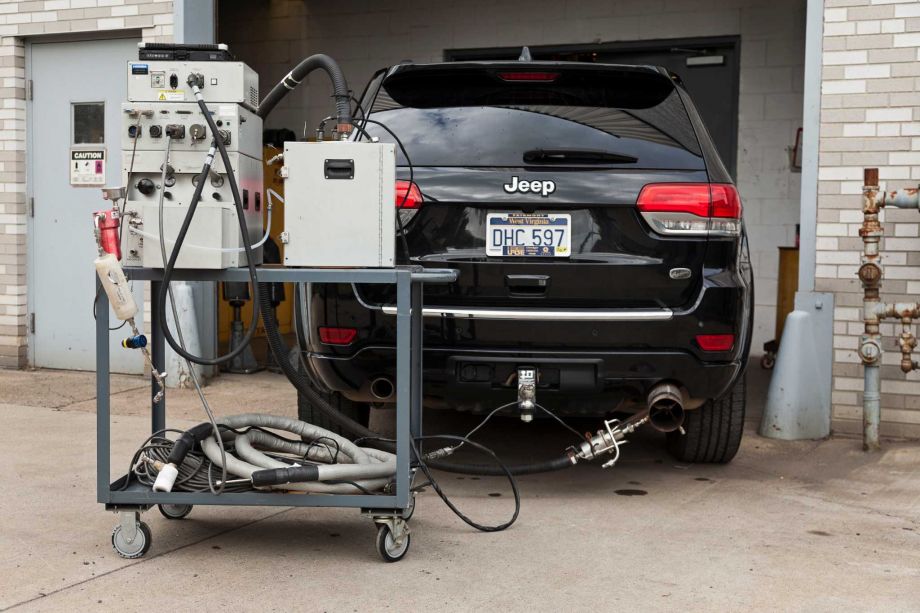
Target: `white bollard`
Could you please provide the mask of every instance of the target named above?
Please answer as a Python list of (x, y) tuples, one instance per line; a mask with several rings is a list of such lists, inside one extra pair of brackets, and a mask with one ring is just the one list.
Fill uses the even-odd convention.
[(779, 350), (769, 387), (759, 433), (764, 437), (787, 440), (821, 439), (830, 435), (831, 402), (829, 385), (825, 383), (828, 374), (823, 371), (830, 366), (820, 361), (828, 359), (817, 348), (814, 315), (804, 310), (795, 310), (788, 315), (785, 322)]
[[(180, 321), (186, 351), (194, 355), (202, 355), (192, 286), (186, 282), (173, 282), (171, 285), (177, 313)], [(167, 342), (165, 348), (165, 369), (168, 375), (166, 379), (167, 387), (178, 388), (192, 388), (193, 384), (189, 370), (189, 363), (175, 352)], [(166, 321), (172, 335), (178, 343), (179, 336), (169, 300), (167, 298), (166, 313)], [(191, 363), (191, 367), (195, 369), (195, 373), (203, 384), (203, 371), (201, 365)]]

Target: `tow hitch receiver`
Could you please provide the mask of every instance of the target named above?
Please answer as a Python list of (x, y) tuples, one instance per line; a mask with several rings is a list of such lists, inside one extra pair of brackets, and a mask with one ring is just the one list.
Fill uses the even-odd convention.
[(531, 367), (519, 367), (517, 372), (518, 390), (517, 404), (520, 410), (520, 417), (522, 421), (528, 423), (532, 421), (536, 404), (536, 392), (537, 372), (535, 368)]

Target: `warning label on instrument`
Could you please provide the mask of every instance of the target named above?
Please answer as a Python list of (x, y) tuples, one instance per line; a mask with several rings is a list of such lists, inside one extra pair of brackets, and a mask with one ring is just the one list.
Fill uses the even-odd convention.
[(158, 101), (176, 102), (180, 102), (185, 100), (185, 95), (184, 90), (159, 90), (157, 98)]
[(75, 186), (100, 186), (105, 185), (105, 149), (90, 150), (89, 149), (71, 150), (70, 169), (70, 185)]

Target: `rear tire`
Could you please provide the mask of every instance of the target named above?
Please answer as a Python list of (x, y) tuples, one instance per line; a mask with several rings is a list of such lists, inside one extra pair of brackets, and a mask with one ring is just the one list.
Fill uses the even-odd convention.
[(718, 400), (710, 400), (698, 409), (687, 411), (683, 427), (687, 434), (682, 435), (679, 431), (667, 433), (667, 449), (674, 458), (682, 462), (695, 463), (729, 463), (738, 451), (743, 433), (746, 399), (746, 388), (745, 377), (743, 373), (731, 390)]
[[(370, 408), (369, 404), (353, 402), (337, 392), (327, 392), (319, 390), (308, 373), (307, 378), (311, 388), (317, 395), (345, 416), (366, 427), (369, 425)], [(334, 422), (320, 409), (314, 406), (307, 396), (298, 390), (298, 419), (347, 437), (352, 434)], [(304, 374), (304, 367), (300, 360), (299, 349), (295, 348), (290, 351), (289, 359), (292, 365), (300, 372)]]
[[(326, 393), (317, 391), (314, 385), (313, 390), (329, 404), (334, 407), (343, 415), (366, 427), (369, 425), (370, 404), (354, 402), (346, 398), (337, 392)], [(352, 434), (331, 420), (322, 410), (314, 406), (305, 395), (298, 391), (298, 419), (347, 437)]]

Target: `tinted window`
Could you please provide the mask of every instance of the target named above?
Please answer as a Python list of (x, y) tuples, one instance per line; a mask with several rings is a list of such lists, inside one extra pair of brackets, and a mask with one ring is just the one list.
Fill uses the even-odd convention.
[[(384, 81), (371, 109), (371, 117), (386, 124), (402, 140), (414, 165), (435, 166), (523, 166), (525, 153), (541, 150), (573, 149), (611, 154), (603, 163), (589, 162), (592, 166), (665, 169), (704, 169), (704, 165), (694, 131), (674, 86), (665, 76), (651, 72), (580, 70), (576, 76), (557, 68), (558, 77), (549, 83), (503, 82), (495, 68), (481, 69), (473, 70), (411, 70), (393, 75)], [(394, 140), (380, 127), (368, 123), (366, 132), (386, 143)], [(623, 161), (609, 162), (618, 155)]]

